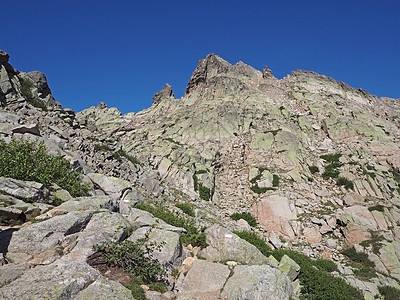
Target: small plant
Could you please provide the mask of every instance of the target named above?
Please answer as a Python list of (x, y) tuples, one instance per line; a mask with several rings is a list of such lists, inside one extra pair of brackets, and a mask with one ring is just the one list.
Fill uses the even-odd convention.
[(8, 144), (1, 140), (0, 143), (0, 176), (9, 177), (20, 180), (35, 181), (41, 183), (49, 188), (54, 182), (58, 185), (69, 192), (73, 197), (78, 196), (85, 195), (89, 189), (88, 185), (83, 184), (80, 172), (74, 171), (68, 160), (65, 159), (60, 156), (55, 156), (47, 154), (43, 141), (38, 145), (34, 142), (13, 140)]
[(125, 271), (133, 276), (137, 276), (146, 283), (163, 281), (164, 275), (166, 274), (165, 270), (161, 267), (157, 260), (152, 257), (153, 252), (160, 249), (163, 245), (155, 242), (149, 242), (149, 231), (145, 236), (145, 237), (134, 242), (125, 239), (123, 242), (103, 242), (93, 246), (93, 250), (97, 251), (104, 259), (105, 263), (110, 266), (123, 268)]
[(125, 157), (126, 158), (132, 163), (136, 165), (141, 165), (141, 162), (135, 157), (126, 153), (124, 150), (121, 149), (113, 153), (113, 157), (118, 160), (121, 160), (121, 157)]
[(244, 213), (233, 213), (230, 217), (231, 219), (236, 221), (240, 219), (242, 219), (246, 220), (249, 225), (253, 227), (256, 227), (257, 225), (257, 221), (251, 214), (247, 212), (242, 212)]
[(383, 296), (385, 300), (396, 300), (400, 299), (400, 290), (394, 287), (390, 286), (378, 286), (379, 293)]
[(369, 259), (367, 254), (362, 252), (357, 252), (354, 247), (350, 247), (342, 250), (341, 253), (346, 256), (353, 262), (361, 264), (365, 267), (369, 267), (371, 268), (375, 267), (375, 263)]
[(188, 203), (177, 203), (175, 206), (179, 208), (186, 214), (190, 216), (194, 217), (195, 215), (194, 209), (192, 204)]
[(344, 177), (339, 177), (337, 180), (336, 184), (339, 186), (344, 186), (347, 190), (352, 189), (350, 190), (354, 190), (354, 185), (352, 181)]
[(383, 236), (379, 235), (380, 234), (376, 232), (372, 232), (371, 235), (371, 239), (362, 241), (360, 244), (361, 246), (365, 247), (372, 246), (372, 249), (373, 253), (378, 255), (381, 247), (382, 245), (381, 241), (384, 240)]
[(326, 180), (330, 178), (336, 178), (338, 177), (340, 172), (336, 169), (341, 166), (339, 165), (341, 164), (334, 163), (328, 164), (325, 168), (324, 172), (322, 173), (322, 177)]
[(386, 207), (380, 204), (379, 204), (372, 206), (367, 209), (372, 212), (373, 211), (378, 211), (383, 213), (385, 208)]
[(102, 143), (103, 144), (95, 144), (94, 146), (94, 150), (97, 151), (108, 152), (112, 151), (112, 148), (107, 145)]
[(279, 183), (280, 179), (278, 175), (274, 174), (273, 176), (273, 180), (272, 183), (273, 187), (278, 187), (279, 185)]
[(243, 231), (234, 231), (234, 233), (240, 237), (253, 245), (259, 249), (262, 253), (264, 255), (268, 257), (272, 253), (272, 249), (266, 244), (264, 240), (260, 238), (257, 234), (253, 232)]
[(202, 200), (209, 201), (210, 199), (211, 194), (211, 190), (208, 187), (204, 186), (203, 186), (200, 182), (198, 186), (199, 188), (199, 195)]
[(309, 171), (310, 169), (311, 174), (314, 174), (319, 172), (319, 170), (318, 166), (312, 165), (313, 166), (309, 166)]
[(337, 153), (335, 154), (330, 154), (322, 155), (319, 157), (323, 159), (327, 162), (333, 163), (335, 162), (339, 162), (339, 160), (342, 155), (343, 154)]

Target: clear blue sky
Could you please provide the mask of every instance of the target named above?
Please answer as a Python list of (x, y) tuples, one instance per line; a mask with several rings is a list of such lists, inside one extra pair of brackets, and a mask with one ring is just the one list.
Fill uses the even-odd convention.
[(26, 72), (37, 70), (44, 72), (47, 77), (54, 96), (62, 105), (79, 111), (103, 101), (110, 106), (117, 106), (123, 113), (140, 111), (151, 106), (153, 95), (167, 83), (171, 84), (177, 97), (183, 96), (186, 85), (199, 60), (209, 53), (215, 53), (231, 63), (241, 60), (260, 70), (267, 64), (277, 78), (281, 78), (295, 69), (312, 70), (345, 82), (354, 87), (364, 89), (375, 95), (400, 98), (400, 1), (373, 0), (338, 0), (232, 1), (173, 1), (118, 1), (52, 0), (46, 1), (6, 0), (1, 5), (0, 48), (11, 54), (10, 62), (15, 68)]

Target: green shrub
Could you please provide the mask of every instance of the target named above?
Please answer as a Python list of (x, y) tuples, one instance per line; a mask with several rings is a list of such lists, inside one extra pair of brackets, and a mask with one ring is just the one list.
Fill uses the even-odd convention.
[(344, 299), (349, 300), (363, 299), (362, 294), (355, 288), (351, 286), (342, 279), (327, 273), (336, 270), (336, 265), (324, 260), (313, 260), (305, 255), (291, 250), (273, 250), (260, 238), (255, 233), (242, 231), (244, 232), (234, 232), (240, 237), (257, 247), (265, 256), (269, 256), (271, 253), (279, 262), (285, 253), (296, 262), (300, 267), (299, 279), (302, 287), (300, 299), (319, 300), (340, 300)]
[(126, 153), (124, 150), (121, 149), (113, 153), (113, 157), (118, 160), (121, 160), (121, 157), (125, 157), (126, 158), (132, 163), (136, 165), (141, 165), (141, 162), (135, 157)]
[(94, 146), (94, 150), (97, 151), (108, 152), (112, 151), (112, 148), (105, 144), (95, 144)]
[(131, 291), (131, 293), (135, 300), (147, 300), (145, 293), (143, 289), (139, 283), (135, 282), (136, 283), (128, 284), (123, 284), (125, 287)]
[(199, 188), (199, 195), (202, 200), (209, 201), (211, 195), (211, 191), (208, 187), (204, 186), (203, 186), (200, 182), (198, 186)]
[(78, 196), (85, 195), (89, 189), (88, 185), (82, 184), (82, 180), (81, 173), (73, 170), (69, 161), (59, 156), (55, 156), (47, 154), (43, 141), (38, 145), (34, 142), (13, 140), (8, 144), (1, 140), (0, 143), (0, 176), (9, 177), (20, 180), (35, 181), (41, 183), (47, 187), (49, 187), (54, 183), (66, 190), (73, 196)]
[(47, 111), (47, 107), (45, 103), (42, 101), (33, 97), (31, 90), (31, 88), (33, 88), (35, 87), (33, 83), (33, 82), (26, 78), (20, 78), (21, 88), (21, 95), (32, 105), (45, 111)]
[(261, 251), (264, 255), (268, 257), (272, 253), (272, 249), (266, 244), (264, 240), (260, 238), (257, 234), (253, 232), (243, 231), (234, 231), (234, 233), (240, 237), (253, 245)]
[(336, 178), (338, 177), (340, 172), (336, 169), (341, 166), (339, 165), (341, 164), (334, 163), (328, 164), (325, 168), (324, 172), (322, 173), (322, 177), (326, 180), (330, 178)]
[(103, 242), (93, 246), (93, 250), (97, 251), (104, 259), (105, 263), (109, 266), (123, 268), (128, 273), (133, 276), (137, 276), (146, 283), (162, 281), (163, 277), (166, 273), (164, 269), (160, 265), (157, 260), (152, 257), (154, 251), (159, 250), (162, 245), (154, 242), (149, 242), (148, 232), (145, 237), (134, 242), (125, 239), (123, 242)]
[(250, 189), (254, 192), (258, 194), (264, 193), (268, 190), (273, 190), (273, 188), (269, 188), (263, 187), (262, 188), (257, 185), (252, 185)]
[(320, 271), (325, 271), (329, 273), (333, 272), (338, 270), (337, 266), (333, 261), (324, 259), (317, 259), (312, 261), (312, 264), (317, 267)]
[(396, 287), (388, 286), (378, 286), (379, 293), (383, 296), (385, 300), (396, 300), (400, 299), (400, 290), (395, 288)]
[(319, 157), (325, 160), (325, 161), (333, 163), (334, 162), (339, 162), (339, 160), (342, 155), (343, 154), (337, 153), (335, 154), (330, 154), (322, 155)]
[(378, 255), (381, 247), (382, 245), (381, 241), (384, 240), (384, 237), (380, 235), (376, 232), (372, 232), (372, 234), (371, 239), (362, 241), (360, 244), (361, 246), (366, 247), (371, 246), (372, 244), (372, 249), (373, 253)]
[(353, 182), (348, 179), (344, 177), (339, 177), (337, 180), (336, 184), (339, 186), (344, 186), (346, 189), (350, 190), (348, 189), (354, 190), (354, 186)]
[(350, 247), (342, 250), (341, 253), (349, 258), (351, 261), (362, 264), (363, 266), (372, 268), (375, 267), (375, 263), (373, 262), (369, 259), (367, 254), (362, 252), (357, 252), (354, 247)]
[(381, 205), (382, 204), (379, 204), (372, 206), (367, 209), (372, 212), (373, 211), (375, 211), (384, 212), (385, 206)]
[(195, 215), (194, 209), (192, 204), (188, 203), (177, 203), (175, 206), (179, 208), (186, 214), (190, 216), (194, 217)]
[(181, 234), (181, 241), (186, 245), (190, 244), (193, 246), (198, 246), (204, 248), (208, 246), (206, 242), (206, 238), (204, 232), (200, 231), (195, 225), (193, 220), (188, 220), (190, 219), (180, 217), (172, 212), (165, 208), (142, 204), (141, 203), (136, 206), (136, 208), (144, 210), (149, 212), (154, 215), (154, 216), (163, 220), (167, 223), (174, 226), (179, 227), (183, 227), (188, 232)]
[(257, 220), (251, 215), (252, 214), (247, 212), (244, 212), (240, 213), (233, 213), (230, 217), (231, 219), (236, 221), (240, 219), (243, 219), (247, 221), (247, 222), (250, 226), (255, 227), (257, 226)]
[(273, 180), (272, 183), (273, 187), (279, 187), (279, 183), (280, 179), (278, 175), (274, 174), (273, 176)]
[(312, 165), (313, 166), (309, 166), (309, 171), (310, 169), (311, 174), (314, 174), (319, 172), (319, 170), (318, 166)]

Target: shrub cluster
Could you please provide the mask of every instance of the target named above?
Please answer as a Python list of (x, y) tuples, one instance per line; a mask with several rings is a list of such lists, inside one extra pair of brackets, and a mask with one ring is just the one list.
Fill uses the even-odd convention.
[(339, 177), (337, 180), (336, 184), (339, 186), (344, 186), (345, 188), (349, 190), (349, 189), (354, 190), (354, 185), (352, 181), (344, 177)]
[(400, 290), (395, 288), (396, 287), (388, 286), (379, 286), (378, 288), (379, 292), (384, 298), (386, 300), (396, 300), (400, 299)]
[(145, 282), (147, 283), (161, 281), (166, 273), (157, 260), (152, 257), (152, 255), (155, 250), (159, 250), (162, 245), (154, 242), (150, 242), (147, 233), (145, 237), (134, 242), (127, 240), (120, 242), (103, 242), (93, 246), (93, 250), (97, 251), (104, 259), (105, 263), (110, 266), (123, 268), (128, 273), (133, 276), (137, 276)]
[(243, 219), (247, 221), (247, 222), (250, 226), (255, 227), (257, 226), (257, 221), (250, 213), (246, 212), (241, 212), (243, 213), (233, 213), (230, 217), (231, 219), (236, 221), (240, 219)]
[(42, 101), (33, 97), (31, 90), (31, 88), (34, 88), (34, 86), (33, 82), (26, 78), (20, 78), (21, 88), (21, 95), (32, 105), (45, 111), (47, 111), (47, 107), (45, 103)]
[(195, 215), (194, 209), (192, 204), (188, 203), (177, 203), (175, 206), (179, 208), (186, 214), (190, 216), (194, 217)]
[(81, 173), (73, 170), (68, 160), (65, 159), (60, 156), (54, 156), (47, 153), (43, 142), (37, 145), (35, 142), (13, 140), (8, 144), (1, 140), (0, 143), (0, 176), (9, 177), (21, 180), (34, 181), (41, 183), (48, 187), (55, 183), (67, 191), (73, 196), (78, 196), (85, 195), (90, 188), (82, 183)]
[(139, 203), (136, 208), (144, 210), (149, 212), (154, 215), (154, 216), (163, 220), (167, 223), (174, 226), (179, 227), (183, 227), (188, 232), (181, 234), (181, 240), (184, 245), (190, 244), (193, 246), (198, 246), (204, 248), (208, 246), (206, 242), (206, 237), (204, 232), (196, 227), (193, 220), (181, 217), (172, 212), (165, 208), (161, 207), (156, 207), (149, 205)]
[(207, 201), (209, 200), (211, 195), (211, 191), (210, 188), (207, 187), (202, 185), (198, 180), (197, 174), (202, 174), (207, 172), (204, 170), (199, 170), (201, 171), (197, 171), (194, 175), (193, 173), (194, 190), (199, 192), (199, 195), (201, 199)]
[(342, 279), (332, 275), (329, 273), (338, 269), (333, 262), (321, 259), (313, 260), (307, 256), (291, 250), (273, 250), (260, 238), (255, 233), (243, 232), (235, 232), (235, 234), (249, 242), (255, 246), (266, 256), (273, 255), (278, 261), (286, 254), (296, 262), (301, 267), (299, 278), (301, 285), (301, 294), (300, 299), (321, 300), (339, 300), (346, 299), (350, 300), (363, 299), (363, 297), (359, 290), (351, 286)]
[(312, 165), (313, 166), (309, 166), (309, 171), (310, 169), (311, 174), (314, 174), (319, 172), (319, 170), (318, 166)]
[[(140, 161), (135, 157), (126, 153), (124, 150), (121, 149), (117, 151), (113, 153), (112, 153), (112, 157), (117, 160), (120, 161), (122, 158), (123, 157), (127, 158), (130, 162), (134, 164), (141, 165)], [(114, 150), (109, 146), (106, 144), (95, 144), (94, 146), (94, 150), (97, 151), (107, 152), (111, 152)]]

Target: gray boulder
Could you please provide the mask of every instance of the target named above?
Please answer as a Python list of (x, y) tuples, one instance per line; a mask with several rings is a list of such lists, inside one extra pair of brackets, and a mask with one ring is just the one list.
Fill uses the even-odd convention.
[(179, 267), (184, 259), (184, 255), (182, 245), (180, 241), (179, 234), (174, 232), (158, 229), (156, 228), (152, 229), (149, 227), (142, 227), (135, 231), (128, 239), (132, 241), (135, 241), (141, 238), (144, 238), (147, 233), (148, 233), (149, 242), (163, 242), (162, 247), (158, 250), (154, 251), (153, 256), (164, 268), (168, 269), (175, 268)]
[(110, 211), (117, 212), (118, 210), (118, 205), (116, 201), (112, 197), (108, 196), (90, 196), (88, 197), (79, 197), (72, 200), (67, 201), (58, 206), (57, 209), (63, 209), (69, 212), (73, 211), (96, 210), (102, 209), (106, 209)]
[(86, 226), (92, 216), (93, 212), (89, 211), (85, 211), (83, 212), (73, 212), (52, 218), (42, 222), (33, 224), (23, 228), (13, 233), (8, 249), (9, 253), (7, 255), (16, 262), (25, 262), (34, 256), (47, 250), (53, 249), (58, 246), (62, 245), (67, 236), (80, 231)]
[(82, 291), (73, 299), (76, 300), (97, 300), (101, 299), (114, 300), (134, 300), (131, 291), (126, 288), (118, 282), (101, 278), (99, 278)]
[(202, 250), (200, 254), (207, 259), (212, 261), (235, 260), (247, 264), (267, 264), (268, 260), (256, 247), (232, 233), (227, 229), (216, 224), (206, 230), (206, 240), (209, 245), (208, 247)]
[(288, 277), (283, 274), (280, 270), (271, 267), (267, 265), (261, 265), (245, 266), (239, 265), (235, 267), (233, 276), (229, 278), (224, 288), (223, 295), (227, 295), (229, 300), (240, 300), (244, 299), (261, 300), (267, 299), (276, 300), (290, 299), (294, 296), (291, 282)]
[(97, 213), (95, 213), (86, 227), (80, 234), (77, 245), (73, 249), (66, 257), (71, 260), (76, 261), (85, 261), (88, 256), (94, 253), (92, 247), (96, 244), (107, 241), (120, 241), (126, 237), (128, 229), (130, 226), (123, 216), (117, 213), (113, 213), (108, 211)]
[(30, 201), (36, 202), (42, 200), (46, 196), (47, 192), (43, 184), (31, 181), (24, 181), (11, 178), (0, 177), (0, 192), (1, 192), (17, 197), (17, 198), (30, 199)]
[(6, 285), (7, 284), (18, 278), (18, 277), (22, 275), (25, 270), (28, 269), (28, 265), (24, 264), (5, 264), (7, 265), (0, 266), (0, 286)]
[(123, 195), (121, 194), (128, 188), (132, 188), (132, 184), (127, 181), (116, 177), (108, 176), (102, 174), (96, 173), (89, 173), (87, 175), (93, 183), (94, 185), (98, 187), (106, 193), (104, 194), (111, 195), (115, 195), (119, 197)]
[(15, 133), (25, 134), (27, 133), (38, 136), (41, 136), (38, 124), (24, 124), (13, 128), (12, 131), (15, 135)]
[(101, 276), (99, 272), (85, 263), (70, 262), (62, 260), (59, 260), (49, 265), (37, 267), (29, 270), (20, 277), (4, 287), (0, 288), (0, 292), (4, 299), (17, 299), (21, 300), (40, 299), (70, 299), (88, 286), (94, 281)]
[[(219, 299), (220, 293), (230, 273), (228, 266), (209, 262), (202, 260), (195, 260), (183, 281), (177, 288), (179, 297), (186, 296), (207, 300)], [(187, 298), (178, 298), (182, 300)]]

